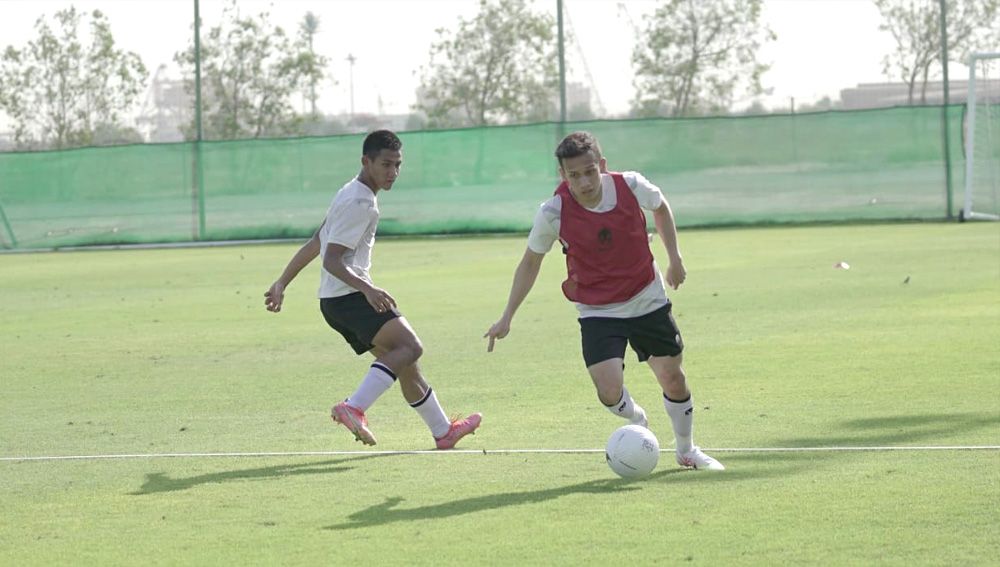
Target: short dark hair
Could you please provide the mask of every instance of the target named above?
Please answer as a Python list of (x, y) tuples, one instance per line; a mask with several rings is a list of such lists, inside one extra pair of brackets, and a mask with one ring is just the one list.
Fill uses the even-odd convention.
[(561, 167), (564, 159), (577, 157), (586, 153), (591, 150), (599, 160), (602, 156), (601, 148), (595, 136), (589, 132), (583, 131), (576, 131), (566, 136), (557, 147), (555, 153), (555, 155)]
[(394, 132), (385, 129), (374, 131), (367, 135), (363, 143), (363, 154), (371, 159), (375, 159), (383, 149), (394, 151), (399, 151), (402, 147), (402, 142)]

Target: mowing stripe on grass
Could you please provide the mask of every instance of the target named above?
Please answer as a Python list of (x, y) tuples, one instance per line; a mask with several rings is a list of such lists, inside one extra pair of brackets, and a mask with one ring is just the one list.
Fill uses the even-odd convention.
[[(254, 452), (169, 453), (89, 455), (39, 456), (0, 457), (0, 462), (134, 459), (181, 458), (239, 458), (326, 456), (410, 455), (533, 454), (568, 454), (603, 453), (604, 449), (484, 449), (480, 450), (455, 450), (343, 451)], [(1000, 445), (955, 445), (951, 446), (853, 446), (831, 447), (772, 447), (750, 448), (705, 448), (710, 452), (806, 452), (897, 451), (985, 451), (1000, 450)], [(661, 452), (673, 452), (668, 449), (662, 449)]]

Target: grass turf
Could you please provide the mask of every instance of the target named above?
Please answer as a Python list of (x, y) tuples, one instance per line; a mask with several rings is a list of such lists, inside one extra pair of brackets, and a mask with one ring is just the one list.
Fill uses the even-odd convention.
[[(562, 255), (552, 253), (508, 336), (487, 356), (482, 335), (503, 307), (524, 238), (382, 240), (376, 247), (374, 280), (393, 293), (426, 345), (423, 367), (447, 412), (484, 411), (484, 428), (459, 446), (488, 453), (140, 459), (97, 461), (0, 461), (0, 564), (172, 564), (286, 564), (339, 561), (400, 564), (511, 563), (772, 563), (989, 564), (1000, 551), (995, 529), (1000, 522), (1000, 451), (716, 452), (729, 469), (718, 475), (678, 470), (667, 452), (652, 477), (632, 483), (614, 479), (600, 454), (502, 454), (496, 449), (599, 448), (619, 422), (599, 406), (582, 364), (575, 311), (559, 294)], [(689, 280), (672, 298), (687, 347), (684, 360), (696, 401), (696, 440), (705, 448), (1000, 445), (1000, 230), (996, 224), (916, 224), (681, 232)], [(264, 312), (261, 295), (295, 249), (291, 246), (0, 255), (3, 340), (0, 457), (133, 453), (361, 450), (326, 418), (330, 404), (351, 393), (366, 366), (322, 321), (315, 302), (316, 265), (299, 276), (280, 315)], [(394, 388), (368, 413), (383, 450), (429, 449), (431, 437)], [(630, 357), (625, 379), (665, 448), (672, 438), (652, 374)]]

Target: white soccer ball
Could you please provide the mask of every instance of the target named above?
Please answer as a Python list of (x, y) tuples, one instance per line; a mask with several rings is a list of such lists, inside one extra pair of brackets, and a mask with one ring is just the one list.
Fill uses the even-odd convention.
[(606, 462), (615, 473), (624, 478), (637, 478), (647, 475), (656, 467), (659, 456), (659, 443), (654, 434), (648, 429), (638, 425), (627, 425), (619, 428), (611, 436), (606, 447)]

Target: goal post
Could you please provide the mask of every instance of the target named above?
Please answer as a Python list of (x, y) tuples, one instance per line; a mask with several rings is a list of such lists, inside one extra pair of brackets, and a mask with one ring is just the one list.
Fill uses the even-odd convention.
[(969, 71), (965, 135), (965, 175), (964, 200), (960, 220), (1000, 220), (1000, 52), (971, 54), (968, 61)]

